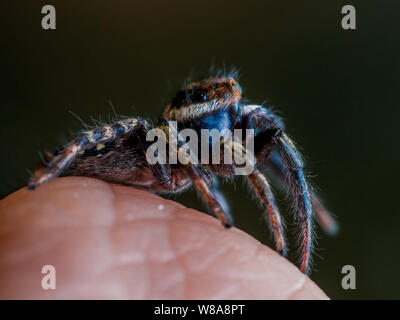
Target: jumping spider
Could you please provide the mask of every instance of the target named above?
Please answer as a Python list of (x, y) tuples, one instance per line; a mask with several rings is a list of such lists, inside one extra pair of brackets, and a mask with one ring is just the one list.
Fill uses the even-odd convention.
[[(164, 131), (168, 130), (168, 121), (177, 121), (179, 130), (191, 128), (197, 131), (201, 129), (254, 129), (254, 152), (255, 160), (254, 169), (246, 178), (257, 197), (266, 210), (266, 216), (274, 236), (277, 251), (285, 257), (287, 250), (282, 220), (269, 183), (262, 169), (277, 176), (292, 198), (294, 217), (301, 227), (301, 253), (300, 271), (310, 274), (313, 243), (313, 214), (328, 231), (334, 229), (335, 223), (311, 189), (304, 175), (302, 158), (292, 142), (285, 133), (283, 123), (268, 109), (261, 106), (243, 104), (241, 88), (234, 77), (225, 75), (203, 79), (190, 83), (178, 92), (172, 101), (166, 108), (160, 121), (156, 127)], [(146, 139), (146, 132), (155, 127), (147, 121), (139, 118), (128, 118), (83, 133), (59, 150), (36, 170), (29, 183), (28, 188), (34, 189), (61, 174), (97, 177), (104, 180), (136, 186), (157, 193), (178, 193), (193, 184), (206, 203), (210, 211), (227, 227), (232, 226), (232, 219), (225, 201), (215, 182), (214, 176), (233, 177), (235, 164), (227, 165), (203, 164), (171, 165), (157, 163), (151, 166), (146, 159), (146, 151), (150, 143)], [(230, 141), (244, 147), (244, 141)]]

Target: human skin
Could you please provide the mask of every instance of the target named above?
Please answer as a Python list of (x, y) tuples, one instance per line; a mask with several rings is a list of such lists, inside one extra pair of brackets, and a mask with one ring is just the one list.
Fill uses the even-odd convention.
[[(235, 228), (225, 229), (217, 219), (174, 202), (135, 188), (107, 183), (96, 179), (80, 177), (57, 178), (33, 191), (23, 188), (0, 201), (0, 299), (327, 299), (326, 295), (291, 263), (241, 230)], [(53, 265), (56, 271), (56, 289), (43, 290), (41, 269), (45, 265)]]

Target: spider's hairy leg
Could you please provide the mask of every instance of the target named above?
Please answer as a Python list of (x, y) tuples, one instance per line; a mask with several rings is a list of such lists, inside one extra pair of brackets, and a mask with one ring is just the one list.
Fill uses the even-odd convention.
[(277, 251), (282, 255), (285, 256), (287, 255), (287, 248), (285, 239), (282, 219), (276, 204), (275, 199), (269, 184), (265, 176), (256, 168), (251, 174), (247, 176), (249, 182), (261, 203), (265, 205), (268, 216), (267, 220), (269, 224), (270, 228), (274, 235), (275, 242)]
[(296, 217), (299, 221), (301, 226), (301, 238), (302, 242), (301, 249), (301, 261), (300, 270), (306, 274), (310, 274), (311, 268), (313, 244), (313, 213), (308, 185), (306, 181), (303, 169), (303, 162), (299, 153), (292, 142), (285, 133), (281, 132), (276, 142), (279, 154), (285, 167), (287, 167), (287, 179), (291, 188), (291, 192), (293, 195), (293, 201)]
[(240, 112), (241, 120), (239, 127), (243, 129), (251, 129), (255, 130), (255, 134), (256, 136), (260, 133), (267, 130), (272, 130), (276, 128), (284, 129), (284, 125), (282, 121), (279, 117), (272, 113), (272, 111), (259, 105), (243, 105)]
[(310, 192), (311, 196), (311, 202), (314, 214), (319, 224), (326, 234), (333, 236), (337, 235), (339, 231), (339, 224), (329, 211), (327, 211), (316, 194), (312, 191)]
[(188, 164), (185, 168), (185, 170), (189, 176), (193, 183), (196, 189), (202, 197), (207, 205), (211, 211), (221, 222), (226, 228), (232, 227), (233, 223), (229, 215), (224, 212), (218, 200), (216, 195), (213, 191), (211, 186), (207, 181), (209, 178), (204, 168), (200, 165)]
[(140, 128), (144, 128), (148, 129), (150, 126), (145, 120), (133, 118), (130, 118), (116, 123), (112, 125), (100, 127), (93, 130), (84, 132), (77, 137), (76, 139), (64, 146), (61, 150), (51, 161), (47, 166), (36, 171), (29, 181), (28, 189), (32, 190), (38, 187), (42, 184), (56, 177), (66, 171), (74, 160), (78, 158), (86, 150), (98, 146), (98, 148), (104, 147), (104, 144), (128, 134)]
[[(145, 189), (158, 194), (167, 194), (178, 193), (182, 192), (191, 186), (191, 182), (185, 171), (181, 170), (170, 170), (166, 169), (167, 173), (160, 178), (159, 170), (155, 169), (155, 165), (153, 165), (152, 179), (151, 177), (152, 182), (150, 185), (145, 187)], [(163, 165), (158, 166), (167, 168), (167, 166)]]
[(209, 210), (214, 216), (218, 218), (225, 227), (229, 228), (233, 226), (233, 220), (229, 212), (224, 212), (220, 202), (222, 194), (212, 185), (213, 181), (213, 177), (210, 171), (200, 164), (198, 162), (197, 156), (191, 149), (187, 150), (170, 143), (169, 147), (182, 156), (185, 160), (186, 165), (181, 167), (191, 180), (193, 185), (206, 204)]
[(284, 126), (280, 118), (273, 114), (269, 109), (256, 105), (244, 105), (241, 111), (241, 126), (247, 128), (252, 128), (256, 130), (255, 145), (255, 150), (257, 162), (263, 163), (269, 156), (273, 150), (277, 150), (277, 152), (282, 161), (286, 174), (285, 178), (291, 190), (291, 194), (293, 197), (294, 210), (296, 219), (300, 221), (301, 229), (301, 257), (300, 270), (306, 274), (310, 274), (311, 268), (313, 241), (313, 213), (308, 184), (305, 178), (303, 168), (303, 163), (300, 155), (292, 142), (283, 131)]
[[(284, 233), (282, 218), (277, 207), (276, 202), (268, 181), (264, 175), (256, 168), (254, 155), (239, 142), (232, 139), (224, 140), (224, 149), (233, 150), (234, 153), (243, 155), (244, 154), (252, 169), (246, 176), (249, 183), (259, 200), (266, 208), (268, 217), (267, 220), (271, 230), (273, 233), (277, 251), (283, 256), (287, 256), (287, 248)], [(232, 158), (236, 160), (236, 157)]]
[(210, 188), (215, 197), (217, 201), (220, 205), (224, 213), (228, 216), (228, 220), (230, 220), (233, 224), (233, 217), (230, 210), (229, 204), (223, 193), (220, 191), (218, 177), (214, 176), (213, 175), (212, 184)]
[[(314, 191), (310, 189), (311, 202), (314, 214), (318, 222), (326, 234), (335, 235), (339, 231), (339, 226), (337, 222), (330, 212), (325, 208), (318, 197)], [(288, 188), (288, 182), (286, 178), (288, 173), (286, 172), (287, 168), (283, 164), (281, 158), (275, 153), (277, 152), (273, 152), (268, 159), (267, 162), (268, 169), (279, 179), (284, 188)]]

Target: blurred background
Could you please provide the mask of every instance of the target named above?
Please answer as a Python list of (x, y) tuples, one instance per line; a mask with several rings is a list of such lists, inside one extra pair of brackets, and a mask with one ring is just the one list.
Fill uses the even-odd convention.
[[(400, 155), (398, 139), (400, 76), (400, 8), (395, 1), (236, 1), (41, 1), (4, 1), (0, 3), (1, 14), (1, 112), (0, 135), (1, 151), (0, 192), (2, 198), (24, 186), (29, 176), (26, 170), (34, 170), (39, 161), (38, 151), (51, 150), (69, 140), (83, 125), (69, 113), (70, 109), (89, 124), (91, 117), (106, 120), (112, 112), (109, 101), (113, 103), (118, 114), (156, 118), (190, 73), (205, 74), (211, 66), (239, 69), (244, 96), (252, 102), (275, 106), (285, 120), (289, 134), (294, 137), (306, 157), (307, 165), (326, 205), (338, 218), (341, 229), (335, 238), (326, 237), (320, 230), (312, 278), (331, 298), (366, 299), (400, 298), (398, 291), (400, 283), (398, 176)], [(239, 178), (235, 185), (224, 184), (223, 189), (230, 200), (237, 227), (246, 231), (264, 243), (271, 245), (269, 233), (262, 218), (262, 211), (253, 200)], [(357, 13), (357, 30), (341, 29), (341, 8), (348, 3), (354, 5)], [(50, 3), (56, 7), (56, 30), (42, 30), (41, 25), (41, 7)], [(354, 265), (357, 272), (357, 290), (343, 290), (341, 285), (343, 265)], [(173, 198), (187, 206), (205, 211), (194, 191)], [(290, 222), (290, 212), (285, 211), (290, 232), (294, 227)]]

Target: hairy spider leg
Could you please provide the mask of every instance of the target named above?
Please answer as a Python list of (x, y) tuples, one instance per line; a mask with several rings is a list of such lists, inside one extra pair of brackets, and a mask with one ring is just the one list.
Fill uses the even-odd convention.
[(326, 210), (326, 209), (323, 205), (318, 197), (313, 191), (310, 192), (311, 196), (311, 202), (313, 210), (313, 211), (320, 226), (321, 226), (325, 233), (331, 236), (336, 236), (339, 231), (339, 224), (330, 212)]
[(205, 169), (200, 165), (188, 164), (185, 168), (185, 170), (191, 179), (195, 188), (200, 194), (211, 211), (221, 222), (227, 229), (233, 226), (233, 221), (231, 220), (229, 215), (224, 212), (220, 204), (216, 195), (213, 191), (211, 186), (206, 181), (207, 177), (205, 174)]
[[(242, 123), (256, 131), (256, 140), (258, 135), (270, 140), (265, 142), (265, 147), (261, 148), (259, 161), (264, 162), (273, 150), (277, 149), (279, 155), (285, 168), (285, 179), (290, 187), (293, 198), (293, 207), (295, 215), (295, 219), (299, 220), (301, 228), (301, 256), (300, 269), (304, 274), (309, 274), (311, 270), (312, 253), (313, 245), (313, 221), (312, 223), (313, 214), (308, 185), (305, 178), (303, 168), (303, 162), (299, 153), (292, 142), (283, 131), (283, 124), (279, 117), (275, 116), (270, 110), (257, 105), (244, 105), (241, 110)], [(269, 130), (271, 135), (265, 135)]]
[[(210, 213), (217, 217), (226, 228), (229, 228), (233, 226), (233, 220), (230, 214), (225, 212), (224, 211), (219, 200), (219, 193), (216, 193), (213, 187), (212, 182), (213, 182), (211, 173), (200, 164), (196, 161), (194, 161), (193, 154), (192, 150), (187, 150), (177, 145), (169, 144), (169, 148), (181, 155), (185, 160), (186, 165), (182, 165), (183, 169), (191, 180), (196, 190), (202, 198), (206, 204)], [(173, 130), (173, 128), (169, 128)]]
[(51, 161), (45, 168), (39, 168), (31, 178), (27, 188), (32, 190), (44, 183), (58, 176), (68, 169), (71, 164), (79, 155), (83, 154), (85, 150), (98, 146), (100, 148), (106, 143), (131, 133), (139, 128), (149, 129), (150, 125), (145, 120), (133, 118), (130, 118), (116, 123), (109, 126), (100, 127), (93, 130), (84, 132), (73, 141), (66, 145)]
[[(281, 255), (286, 256), (288, 251), (285, 238), (284, 226), (283, 219), (276, 204), (275, 198), (272, 191), (269, 183), (267, 179), (258, 169), (254, 163), (254, 169), (252, 173), (247, 175), (247, 179), (253, 191), (256, 195), (259, 201), (265, 206), (266, 212), (265, 218), (267, 221), (274, 238), (276, 249)], [(247, 106), (242, 106), (241, 115), (242, 124), (248, 129), (252, 129), (255, 130), (255, 134), (259, 134), (263, 129), (264, 131), (266, 124), (268, 128), (275, 126), (276, 120), (271, 120), (267, 110), (259, 106), (253, 105), (249, 105)], [(267, 119), (268, 123), (265, 123), (265, 119)], [(246, 149), (242, 150), (247, 153)]]
[(212, 182), (212, 184), (210, 188), (215, 197), (220, 205), (224, 213), (228, 216), (228, 220), (230, 220), (233, 225), (234, 221), (233, 216), (232, 216), (228, 201), (224, 195), (221, 191), (219, 187), (219, 182), (217, 176), (213, 175)]
[[(326, 234), (333, 236), (339, 231), (339, 226), (336, 220), (332, 215), (322, 204), (320, 200), (314, 191), (310, 189), (311, 204), (313, 209), (313, 212), (319, 224)], [(288, 188), (288, 182), (286, 179), (287, 175), (286, 168), (283, 164), (281, 158), (275, 153), (277, 152), (272, 152), (270, 156), (267, 161), (267, 164), (269, 171), (273, 172), (277, 177), (284, 188)]]
[(265, 206), (268, 217), (266, 215), (266, 219), (274, 236), (275, 243), (277, 252), (284, 256), (287, 256), (287, 247), (284, 232), (284, 225), (280, 214), (273, 194), (269, 183), (265, 176), (256, 168), (247, 178), (253, 190), (257, 196), (260, 202)]
[(301, 260), (300, 269), (304, 274), (309, 274), (311, 270), (313, 243), (313, 213), (308, 185), (305, 178), (303, 168), (303, 162), (301, 157), (291, 140), (287, 136), (282, 131), (277, 141), (278, 150), (284, 165), (287, 168), (286, 173), (287, 179), (292, 190), (293, 198), (293, 203), (296, 220), (299, 220), (301, 227)]
[[(273, 234), (276, 246), (276, 250), (283, 256), (287, 256), (287, 249), (283, 227), (282, 218), (277, 207), (275, 199), (268, 182), (265, 176), (256, 168), (254, 156), (239, 142), (232, 139), (224, 140), (224, 148), (233, 150), (233, 153), (240, 153), (242, 156), (244, 153), (253, 169), (250, 174), (246, 175), (248, 181), (250, 185), (260, 202), (265, 206), (267, 214), (266, 219)], [(234, 156), (233, 159), (237, 159)]]

